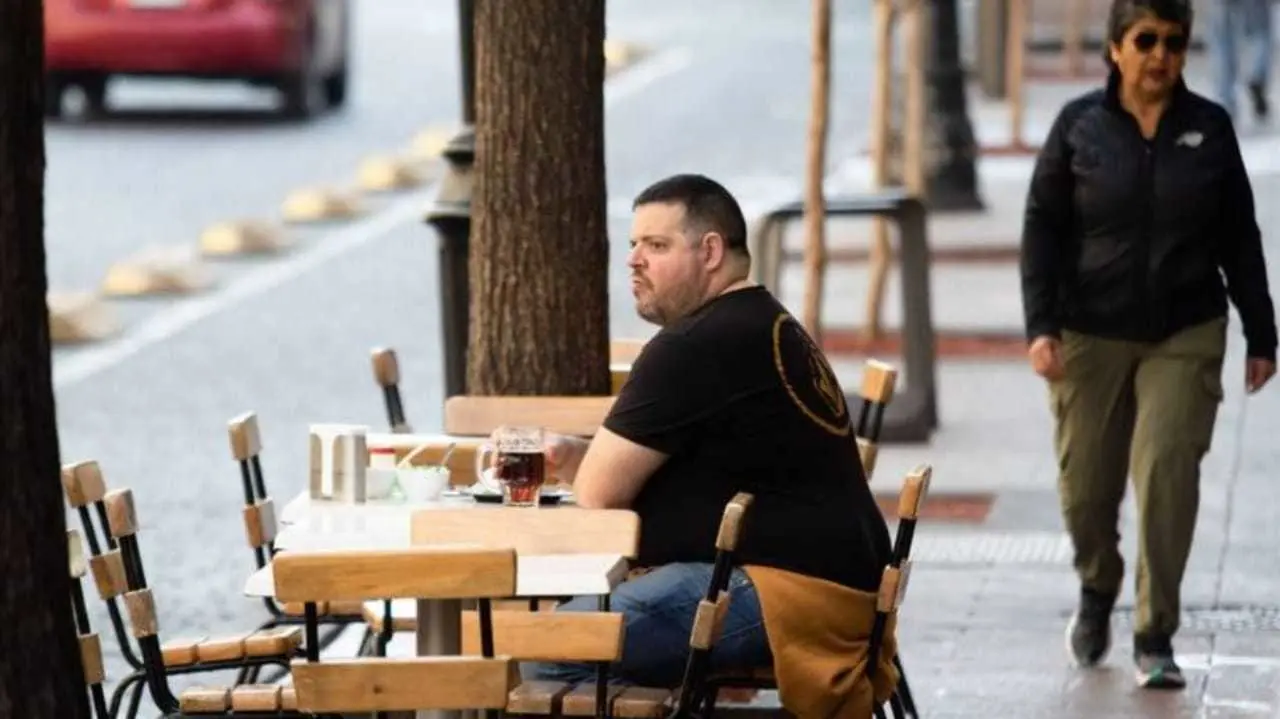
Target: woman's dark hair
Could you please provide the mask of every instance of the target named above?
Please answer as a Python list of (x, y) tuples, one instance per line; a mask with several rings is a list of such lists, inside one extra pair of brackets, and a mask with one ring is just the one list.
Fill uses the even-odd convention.
[(1191, 5), (1191, 0), (1113, 0), (1108, 17), (1107, 30), (1108, 43), (1102, 48), (1103, 58), (1109, 69), (1114, 65), (1110, 56), (1110, 45), (1119, 45), (1130, 28), (1145, 16), (1153, 16), (1160, 20), (1180, 25), (1185, 35), (1190, 39), (1194, 14)]

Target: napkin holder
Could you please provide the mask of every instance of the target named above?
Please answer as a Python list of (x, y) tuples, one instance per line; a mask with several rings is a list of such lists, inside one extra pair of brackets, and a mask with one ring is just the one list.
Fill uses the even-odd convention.
[(314, 499), (330, 499), (353, 503), (365, 503), (367, 495), (366, 471), (369, 459), (366, 437), (368, 427), (360, 425), (311, 425), (310, 430), (310, 496)]

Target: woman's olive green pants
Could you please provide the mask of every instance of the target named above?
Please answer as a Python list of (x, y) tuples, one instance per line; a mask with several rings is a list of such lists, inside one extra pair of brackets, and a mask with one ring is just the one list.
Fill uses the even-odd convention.
[(1064, 331), (1062, 341), (1065, 378), (1049, 383), (1052, 407), (1055, 416), (1060, 500), (1065, 523), (1075, 547), (1075, 567), (1084, 588), (1117, 595), (1123, 581), (1124, 565), (1119, 549), (1119, 512), (1129, 475), (1133, 478), (1138, 519), (1135, 634), (1172, 636), (1178, 628), (1181, 583), (1191, 548), (1199, 501), (1200, 462), (1210, 446), (1218, 408), (1223, 396), (1221, 373), (1225, 345), (1226, 317), (1189, 328), (1157, 344), (1107, 339)]

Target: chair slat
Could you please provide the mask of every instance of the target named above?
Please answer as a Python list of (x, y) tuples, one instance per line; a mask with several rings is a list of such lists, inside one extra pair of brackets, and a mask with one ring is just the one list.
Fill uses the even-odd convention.
[(507, 658), (487, 659), (468, 657), (443, 656), (394, 659), (378, 658), (360, 658), (312, 663), (296, 660), (291, 664), (298, 709), (304, 712), (346, 712), (403, 711), (422, 709), (505, 709), (511, 687), (512, 663)]
[(512, 507), (487, 507), (482, 509), (433, 509), (417, 511), (411, 519), (411, 544), (416, 545), (457, 543), (489, 547), (510, 547), (523, 554), (615, 554), (633, 558), (638, 554), (640, 525), (638, 515), (629, 510), (591, 510), (574, 507), (557, 508), (553, 511), (535, 511)]
[(912, 470), (904, 480), (903, 486), (900, 494), (897, 513), (900, 519), (917, 519), (922, 508), (931, 482), (932, 470), (931, 465), (921, 464)]
[(67, 464), (61, 468), (61, 479), (68, 502), (73, 507), (78, 508), (102, 500), (106, 493), (106, 486), (98, 462), (90, 460)]
[(401, 598), (456, 598), (509, 597), (515, 594), (516, 553), (511, 549), (416, 547), (403, 550), (377, 550), (280, 553), (272, 562), (276, 596), (279, 601), (359, 600)]
[(246, 461), (261, 454), (263, 447), (256, 413), (248, 412), (228, 421), (228, 427), (229, 439), (233, 458), (239, 461)]
[(500, 426), (539, 426), (556, 433), (588, 437), (593, 436), (603, 422), (615, 399), (613, 396), (481, 396), (459, 395), (446, 399), (444, 424), (446, 433), (462, 435), (489, 435)]
[(260, 548), (277, 539), (278, 524), (273, 499), (267, 498), (243, 508), (243, 518), (246, 535), (246, 540), (252, 550)]
[(104, 601), (120, 596), (128, 591), (127, 576), (124, 567), (122, 554), (120, 550), (111, 550), (102, 554), (89, 559), (90, 570), (99, 595)]
[(154, 599), (150, 588), (127, 592), (123, 598), (130, 621), (133, 636), (138, 639), (156, 636), (158, 632), (158, 621)]
[[(495, 654), (519, 660), (554, 662), (613, 662), (621, 659), (623, 644), (623, 614), (611, 612), (563, 612), (495, 611), (492, 615)], [(481, 651), (479, 616), (475, 610), (468, 610), (461, 613), (462, 655), (479, 655)]]
[(101, 684), (105, 678), (105, 672), (100, 637), (95, 633), (79, 635), (79, 644), (84, 678), (87, 685)]

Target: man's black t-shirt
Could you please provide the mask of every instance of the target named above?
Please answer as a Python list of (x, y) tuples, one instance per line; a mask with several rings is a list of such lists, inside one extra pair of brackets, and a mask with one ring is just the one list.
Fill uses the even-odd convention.
[(612, 432), (670, 456), (647, 482), (632, 506), (642, 519), (640, 565), (712, 560), (719, 521), (727, 503), (739, 490), (754, 493), (738, 554), (740, 563), (767, 565), (874, 592), (890, 551), (887, 527), (869, 489), (858, 455), (845, 397), (824, 356), (799, 323), (764, 288), (752, 287), (720, 295), (691, 315), (663, 329), (645, 345), (603, 426)]

